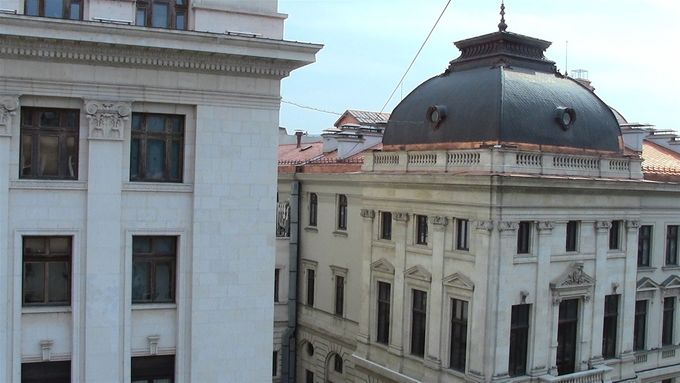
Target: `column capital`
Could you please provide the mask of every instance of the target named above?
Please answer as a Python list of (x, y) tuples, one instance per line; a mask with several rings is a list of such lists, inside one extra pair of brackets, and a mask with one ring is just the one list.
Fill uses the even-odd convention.
[(89, 139), (122, 141), (124, 138), (124, 129), (131, 113), (131, 102), (111, 101), (84, 100), (84, 108), (89, 125)]
[(393, 219), (398, 222), (408, 222), (409, 218), (409, 214), (405, 212), (394, 212), (393, 215)]
[(443, 216), (429, 216), (428, 219), (428, 223), (432, 225), (436, 228), (438, 228), (443, 229), (448, 223), (448, 218)]
[(10, 95), (12, 96), (2, 95), (0, 98), (0, 136), (11, 136), (11, 122), (12, 118), (16, 113), (16, 111), (19, 107), (19, 100), (18, 96)]
[(604, 232), (608, 231), (611, 227), (611, 222), (609, 221), (603, 221), (599, 220), (595, 222), (595, 227), (597, 232)]
[(626, 223), (626, 228), (630, 231), (635, 231), (639, 229), (640, 225), (640, 221), (638, 220), (627, 220)]
[(550, 221), (539, 221), (537, 227), (537, 228), (540, 233), (544, 233), (547, 234), (551, 233), (554, 228), (554, 222)]
[(490, 220), (477, 220), (479, 221), (474, 221), (474, 228), (477, 230), (490, 232), (494, 227), (494, 222)]
[(498, 230), (502, 232), (511, 231), (517, 231), (519, 227), (519, 222), (504, 221), (500, 221), (498, 226)]
[(369, 220), (373, 220), (375, 217), (375, 211), (371, 209), (361, 209), (360, 214), (362, 218)]

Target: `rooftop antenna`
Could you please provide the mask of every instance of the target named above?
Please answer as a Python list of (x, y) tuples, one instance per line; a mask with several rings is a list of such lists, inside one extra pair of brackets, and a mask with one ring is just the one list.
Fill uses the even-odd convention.
[(506, 23), (504, 18), (505, 12), (504, 0), (502, 0), (501, 3), (500, 11), (501, 19), (499, 25), (498, 23), (499, 32), (505, 32), (508, 26)]
[(565, 75), (568, 75), (568, 40), (565, 40)]

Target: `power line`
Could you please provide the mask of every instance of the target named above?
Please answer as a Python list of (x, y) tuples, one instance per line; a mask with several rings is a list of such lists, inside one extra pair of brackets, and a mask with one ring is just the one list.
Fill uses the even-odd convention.
[(288, 104), (304, 109), (306, 109), (315, 111), (330, 114), (337, 115), (339, 116), (343, 114), (326, 110), (325, 110), (309, 106), (303, 105), (285, 100), (282, 99), (281, 102), (287, 104)]
[(430, 31), (425, 39), (408, 67), (398, 83), (395, 87), (388, 99), (383, 106), (379, 112), (382, 113), (402, 83), (424, 47), (435, 29), (439, 22), (452, 0), (448, 0), (442, 11), (432, 27)]

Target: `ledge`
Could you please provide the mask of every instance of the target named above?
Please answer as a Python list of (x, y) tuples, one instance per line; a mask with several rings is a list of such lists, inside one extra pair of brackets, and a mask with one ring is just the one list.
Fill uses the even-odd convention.
[(185, 193), (193, 193), (193, 184), (175, 183), (165, 183), (143, 182), (127, 182), (122, 185), (122, 192), (162, 192)]
[(25, 307), (22, 307), (21, 314), (37, 314), (58, 313), (71, 313), (72, 311), (71, 306), (29, 306)]
[(177, 309), (177, 303), (135, 303), (131, 304), (132, 311), (141, 310), (156, 310)]
[(333, 235), (337, 237), (348, 237), (348, 235), (347, 231), (338, 230), (334, 230), (336, 231), (333, 231)]
[(16, 180), (10, 181), (9, 189), (30, 190), (78, 190), (82, 191), (87, 190), (87, 181), (69, 180), (48, 180), (26, 179), (22, 179), (20, 180)]
[(318, 228), (314, 226), (307, 226), (302, 229), (306, 232), (309, 232), (318, 233)]

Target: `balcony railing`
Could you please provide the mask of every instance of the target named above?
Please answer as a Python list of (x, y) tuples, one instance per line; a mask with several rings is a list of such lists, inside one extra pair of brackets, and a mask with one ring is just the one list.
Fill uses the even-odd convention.
[(606, 366), (598, 366), (589, 370), (576, 372), (571, 374), (567, 374), (558, 376), (548, 375), (539, 376), (539, 382), (562, 383), (603, 383), (609, 381), (607, 374), (613, 369)]

